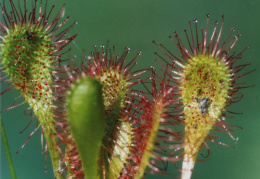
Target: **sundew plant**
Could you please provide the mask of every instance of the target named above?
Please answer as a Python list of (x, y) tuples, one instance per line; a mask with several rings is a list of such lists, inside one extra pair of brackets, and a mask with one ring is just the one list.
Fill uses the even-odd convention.
[[(46, 172), (46, 166), (51, 165), (54, 174), (53, 178), (119, 179), (132, 179), (156, 177), (180, 178), (187, 179), (192, 178), (195, 164), (203, 157), (204, 162), (210, 162), (209, 153), (215, 149), (209, 146), (211, 142), (225, 146), (233, 146), (237, 141), (234, 131), (242, 128), (229, 118), (236, 118), (238, 112), (228, 108), (243, 99), (242, 89), (253, 87), (244, 80), (245, 76), (250, 76), (254, 68), (250, 67), (250, 61), (241, 57), (247, 52), (249, 47), (245, 45), (243, 49), (236, 49), (241, 37), (233, 28), (227, 33), (224, 15), (220, 16), (220, 21), (213, 21), (208, 13), (201, 21), (195, 19), (182, 26), (185, 30), (181, 32), (174, 31), (169, 37), (170, 43), (162, 38), (151, 42), (155, 50), (154, 54), (155, 68), (152, 64), (139, 65), (145, 52), (131, 50), (128, 46), (122, 47), (113, 45), (113, 38), (104, 45), (96, 45), (91, 49), (84, 49), (76, 44), (76, 40), (81, 34), (77, 32), (77, 22), (71, 21), (65, 10), (73, 7), (65, 6), (57, 7), (44, 0), (18, 1), (6, 0), (1, 3), (0, 40), (0, 81), (2, 87), (0, 93), (1, 104), (12, 91), (18, 91), (20, 95), (13, 99), (9, 98), (11, 105), (3, 107), (1, 106), (1, 137), (12, 178), (20, 178), (16, 174), (8, 143), (8, 129), (4, 129), (4, 124), (8, 123), (8, 119), (2, 117), (8, 113), (15, 112), (20, 106), (29, 105), (24, 114), (30, 119), (26, 127), (23, 131), (30, 130), (32, 124), (36, 122), (36, 126), (21, 146), (17, 153), (32, 147), (29, 142), (36, 132), (40, 131), (41, 137), (39, 138), (45, 158), (41, 161), (46, 165), (42, 172)], [(225, 143), (218, 139), (219, 134), (225, 134), (232, 139), (234, 143)], [(200, 154), (203, 147), (208, 151), (207, 155)], [(33, 168), (37, 164), (27, 164), (23, 166)], [(100, 37), (93, 32), (92, 37)], [(79, 52), (69, 52), (74, 49)], [(95, 26), (96, 22), (90, 25)]]

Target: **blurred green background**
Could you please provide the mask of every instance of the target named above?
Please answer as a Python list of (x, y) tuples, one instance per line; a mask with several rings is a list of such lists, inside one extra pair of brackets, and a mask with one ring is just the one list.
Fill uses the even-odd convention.
[[(188, 21), (198, 18), (198, 27), (205, 27), (206, 23), (206, 14), (210, 12), (210, 25), (212, 30), (215, 20), (221, 21), (221, 16), (225, 14), (225, 21), (222, 40), (229, 33), (231, 28), (235, 27), (235, 33), (243, 34), (232, 52), (240, 52), (247, 44), (250, 48), (243, 54), (243, 58), (239, 62), (240, 64), (251, 63), (252, 65), (243, 70), (244, 73), (253, 69), (257, 69), (257, 71), (244, 77), (241, 81), (247, 81), (248, 85), (255, 84), (255, 88), (249, 88), (241, 90), (245, 97), (238, 103), (232, 105), (229, 110), (236, 112), (243, 112), (243, 115), (231, 115), (234, 117), (227, 119), (232, 123), (243, 127), (243, 130), (237, 129), (233, 136), (240, 138), (236, 144), (227, 134), (222, 133), (218, 133), (220, 141), (235, 147), (227, 147), (214, 143), (208, 142), (211, 155), (203, 162), (196, 163), (192, 178), (195, 179), (228, 179), (232, 178), (239, 179), (246, 179), (244, 178), (256, 179), (260, 178), (260, 106), (259, 102), (260, 80), (260, 72), (259, 68), (260, 64), (259, 50), (257, 50), (260, 46), (260, 25), (259, 21), (260, 17), (260, 0), (231, 0), (227, 1), (223, 0), (213, 0), (209, 1), (197, 0), (190, 1), (186, 0), (133, 0), (129, 1), (123, 0), (53, 0), (48, 3), (49, 5), (56, 4), (55, 13), (63, 3), (66, 3), (64, 16), (71, 16), (69, 23), (76, 21), (79, 23), (69, 32), (69, 35), (79, 34), (75, 41), (69, 45), (74, 50), (62, 57), (64, 59), (70, 56), (81, 56), (83, 48), (87, 52), (93, 50), (93, 44), (99, 46), (106, 43), (108, 39), (111, 45), (116, 45), (118, 54), (120, 55), (125, 45), (132, 48), (128, 58), (130, 60), (140, 49), (143, 53), (138, 59), (138, 64), (135, 69), (141, 69), (153, 66), (160, 72), (161, 66), (154, 62), (155, 57), (154, 52), (159, 51), (152, 41), (153, 40), (166, 46), (175, 54), (179, 54), (173, 43), (169, 40), (168, 36), (173, 34), (173, 30), (177, 30), (181, 38), (185, 40), (185, 36), (182, 29), (189, 29)], [(5, 125), (15, 167), (19, 179), (52, 179), (53, 175), (50, 158), (47, 158), (47, 172), (44, 172), (44, 153), (41, 153), (40, 130), (35, 133), (24, 148), (17, 155), (16, 152), (25, 142), (27, 138), (35, 128), (36, 124), (35, 120), (23, 134), (18, 133), (30, 122), (30, 117), (23, 115), (24, 109), (28, 108), (28, 105), (22, 105), (21, 107), (2, 113), (3, 120)], [(15, 97), (20, 95), (14, 90), (1, 96), (1, 103), (2, 109), (12, 104)], [(1, 143), (1, 179), (9, 179), (10, 175), (3, 149)], [(158, 178), (162, 179), (170, 177), (155, 175), (146, 175), (146, 178), (153, 179)], [(169, 172), (176, 175), (179, 175), (175, 168), (169, 168)], [(5, 89), (6, 84), (1, 84), (1, 92)], [(206, 150), (202, 150), (200, 154), (206, 155)]]

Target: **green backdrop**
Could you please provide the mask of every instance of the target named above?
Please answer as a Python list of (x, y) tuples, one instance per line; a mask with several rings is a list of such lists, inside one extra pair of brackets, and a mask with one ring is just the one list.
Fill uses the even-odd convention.
[[(254, 88), (243, 89), (244, 98), (238, 103), (232, 105), (229, 109), (235, 112), (243, 112), (243, 115), (232, 115), (234, 118), (227, 119), (232, 123), (243, 127), (243, 130), (237, 129), (233, 136), (240, 138), (236, 144), (227, 134), (221, 133), (218, 140), (235, 147), (227, 147), (214, 143), (208, 142), (211, 154), (205, 161), (196, 164), (192, 179), (229, 179), (231, 178), (242, 179), (248, 178), (253, 179), (260, 179), (260, 104), (259, 99), (260, 85), (260, 63), (259, 50), (257, 50), (260, 46), (260, 25), (259, 21), (260, 17), (260, 0), (231, 0), (227, 1), (223, 0), (212, 0), (208, 1), (198, 0), (127, 0), (51, 0), (48, 5), (56, 4), (56, 11), (65, 1), (65, 16), (71, 16), (70, 22), (77, 21), (78, 23), (69, 33), (69, 35), (78, 34), (78, 36), (74, 42), (69, 45), (74, 49), (68, 54), (62, 57), (64, 58), (76, 55), (80, 57), (83, 48), (88, 52), (93, 50), (93, 44), (100, 45), (105, 44), (108, 39), (111, 45), (117, 45), (117, 54), (121, 54), (123, 47), (127, 45), (131, 48), (129, 60), (141, 49), (142, 54), (138, 59), (138, 65), (135, 69), (141, 69), (149, 67), (152, 65), (160, 72), (161, 66), (154, 62), (155, 56), (153, 51), (159, 51), (152, 41), (155, 40), (159, 43), (164, 43), (174, 54), (179, 52), (168, 37), (176, 29), (182, 38), (186, 38), (182, 30), (188, 27), (188, 21), (194, 18), (198, 18), (198, 27), (205, 27), (206, 21), (206, 13), (210, 13), (210, 18), (211, 30), (216, 19), (221, 21), (221, 15), (225, 15), (224, 33), (223, 37), (229, 33), (231, 28), (234, 27), (237, 33), (241, 33), (242, 35), (233, 51), (239, 52), (247, 45), (250, 47), (244, 54), (240, 64), (251, 63), (252, 65), (243, 71), (246, 72), (256, 68), (258, 70), (252, 74), (248, 75), (243, 78), (248, 85), (255, 84)], [(8, 137), (13, 159), (17, 174), (19, 179), (49, 179), (53, 178), (53, 174), (49, 156), (47, 159), (47, 172), (44, 172), (44, 153), (41, 153), (40, 130), (35, 133), (24, 148), (17, 155), (16, 152), (25, 142), (27, 138), (35, 128), (36, 124), (35, 120), (23, 134), (18, 133), (30, 122), (30, 117), (24, 115), (23, 110), (29, 107), (23, 104), (21, 107), (7, 111), (2, 114)], [(2, 109), (12, 104), (15, 97), (20, 95), (14, 90), (1, 97), (1, 101)], [(9, 179), (10, 175), (3, 149), (1, 145), (1, 179)], [(158, 178), (170, 178), (165, 176), (149, 175), (145, 177), (153, 179)], [(168, 171), (172, 173), (178, 175), (175, 168)], [(202, 150), (201, 153), (206, 155), (206, 150)], [(6, 85), (1, 84), (2, 91)]]

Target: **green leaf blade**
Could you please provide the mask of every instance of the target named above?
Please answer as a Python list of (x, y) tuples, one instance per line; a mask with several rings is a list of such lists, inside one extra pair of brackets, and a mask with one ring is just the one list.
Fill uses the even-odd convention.
[(76, 142), (76, 146), (79, 152), (84, 169), (85, 174), (85, 178), (90, 179), (97, 179), (99, 167), (98, 162), (99, 150), (102, 144), (102, 141), (105, 124), (105, 119), (104, 104), (102, 96), (102, 86), (99, 81), (88, 77), (77, 80), (73, 86), (68, 97), (68, 104), (67, 108), (68, 114), (68, 118), (72, 133)]

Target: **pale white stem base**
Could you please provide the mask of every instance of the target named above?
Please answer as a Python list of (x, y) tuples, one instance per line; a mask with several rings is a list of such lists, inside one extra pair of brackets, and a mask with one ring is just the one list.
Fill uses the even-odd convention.
[(185, 153), (182, 165), (182, 179), (190, 179), (191, 177), (195, 162), (194, 161), (192, 158), (193, 157), (191, 157), (186, 154)]

